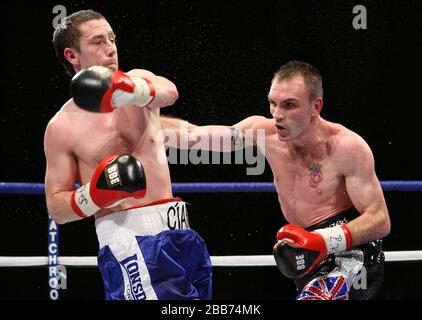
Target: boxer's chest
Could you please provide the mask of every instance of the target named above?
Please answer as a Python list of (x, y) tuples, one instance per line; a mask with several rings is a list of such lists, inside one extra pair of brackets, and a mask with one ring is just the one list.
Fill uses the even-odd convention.
[(275, 185), (280, 196), (286, 200), (316, 201), (320, 202), (331, 197), (337, 193), (339, 188), (344, 182), (343, 176), (339, 172), (335, 157), (331, 154), (322, 152), (316, 157), (309, 156), (303, 157), (292, 156), (286, 148), (281, 147), (279, 142), (272, 144), (267, 144), (267, 159), (271, 167), (273, 173)]
[(77, 131), (73, 137), (75, 154), (79, 159), (83, 159), (88, 163), (98, 163), (111, 154), (136, 153), (142, 153), (149, 152), (148, 150), (154, 147), (154, 142), (158, 133), (155, 127), (152, 119), (148, 119), (148, 115), (143, 115), (138, 112), (140, 110), (133, 109), (129, 106), (128, 110), (116, 110), (109, 114), (88, 114), (84, 120), (85, 125)]
[(321, 160), (304, 164), (290, 163), (285, 163), (276, 165), (276, 169), (274, 173), (274, 181), (280, 196), (286, 201), (299, 201), (320, 203), (331, 198), (336, 195), (341, 185), (344, 184), (344, 179), (335, 169), (335, 165), (329, 160)]

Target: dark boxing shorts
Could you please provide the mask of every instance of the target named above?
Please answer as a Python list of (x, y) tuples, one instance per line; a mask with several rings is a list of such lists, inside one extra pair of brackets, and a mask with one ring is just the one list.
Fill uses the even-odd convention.
[[(316, 295), (320, 294), (324, 296), (328, 292), (334, 299), (366, 300), (375, 298), (383, 283), (384, 267), (385, 258), (382, 249), (382, 240), (379, 239), (343, 252), (330, 255), (312, 272), (300, 278), (293, 279), (299, 292), (297, 299), (302, 300), (312, 299)], [(307, 228), (308, 231), (344, 224), (359, 216), (359, 214), (354, 207), (333, 217)]]
[(171, 300), (198, 299), (211, 300), (212, 285), (212, 271), (211, 262), (207, 248), (202, 238), (193, 230), (189, 226), (186, 203), (182, 201), (172, 201), (114, 213), (100, 218), (96, 220), (96, 230), (100, 247), (98, 258), (98, 265), (103, 280), (105, 292), (105, 298), (109, 300)]

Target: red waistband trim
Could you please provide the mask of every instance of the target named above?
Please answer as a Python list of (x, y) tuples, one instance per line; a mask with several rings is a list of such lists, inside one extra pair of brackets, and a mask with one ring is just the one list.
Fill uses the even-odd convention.
[(182, 199), (178, 197), (173, 197), (175, 198), (170, 198), (157, 200), (140, 206), (136, 206), (126, 209), (127, 210), (128, 210), (145, 207), (151, 206), (158, 205), (170, 202), (178, 202), (182, 201)]

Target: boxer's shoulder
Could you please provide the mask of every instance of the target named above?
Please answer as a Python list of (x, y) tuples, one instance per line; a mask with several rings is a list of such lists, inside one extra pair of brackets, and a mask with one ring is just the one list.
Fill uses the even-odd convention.
[(275, 129), (274, 122), (274, 120), (263, 116), (258, 115), (254, 115), (246, 118), (234, 125), (233, 127), (237, 128), (241, 130), (246, 130), (250, 129), (254, 130), (259, 129), (263, 129), (266, 131), (273, 129)]
[(332, 151), (331, 159), (341, 173), (347, 175), (355, 173), (364, 168), (371, 168), (374, 164), (374, 158), (371, 149), (365, 140), (357, 134), (349, 130), (336, 136), (333, 143), (330, 148)]
[[(60, 147), (61, 150), (68, 148), (71, 149), (70, 143), (73, 141), (70, 137), (74, 136), (76, 132), (78, 132), (75, 128), (76, 123), (79, 128), (83, 128), (83, 124), (86, 120), (80, 113), (79, 108), (76, 107), (72, 100), (68, 100), (62, 107), (49, 121), (46, 127), (44, 136), (44, 140), (45, 146), (55, 145)], [(62, 139), (65, 135), (68, 139)]]
[(341, 160), (346, 160), (350, 158), (354, 158), (358, 155), (363, 156), (371, 156), (372, 154), (371, 150), (367, 142), (360, 136), (352, 131), (348, 130), (343, 132), (336, 135), (335, 144), (335, 150), (338, 155), (343, 159)]

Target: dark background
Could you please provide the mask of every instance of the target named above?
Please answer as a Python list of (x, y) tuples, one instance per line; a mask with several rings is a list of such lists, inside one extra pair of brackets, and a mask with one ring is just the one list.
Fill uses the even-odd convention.
[[(376, 161), (377, 174), (380, 180), (417, 180), (422, 178), (418, 153), (420, 148), (421, 20), (422, 5), (420, 1), (261, 1), (248, 4), (238, 1), (151, 1), (130, 2), (116, 1), (66, 1), (37, 4), (15, 1), (1, 2), (0, 98), (1, 162), (0, 181), (42, 182), (44, 177), (43, 133), (49, 120), (69, 97), (68, 78), (56, 60), (51, 43), (53, 7), (59, 4), (66, 6), (68, 14), (81, 9), (92, 8), (104, 14), (118, 36), (120, 69), (145, 68), (176, 82), (181, 97), (174, 106), (166, 109), (162, 113), (185, 118), (196, 124), (233, 124), (250, 115), (259, 114), (270, 116), (266, 98), (272, 76), (280, 65), (291, 59), (304, 60), (318, 67), (323, 75), (325, 96), (322, 117), (340, 123), (360, 134), (372, 148)], [(218, 194), (179, 194), (192, 205), (190, 211), (191, 225), (206, 239), (211, 255), (233, 255), (270, 254), (276, 231), (285, 222), (280, 211), (276, 195), (272, 193)], [(43, 196), (0, 195), (2, 217), (0, 237), (0, 256), (45, 256), (47, 252), (47, 213)], [(245, 268), (227, 268), (215, 267), (214, 272), (214, 299), (254, 299), (289, 300), (295, 295), (293, 284), (282, 276), (275, 267)], [(386, 251), (399, 250), (420, 250), (422, 246), (418, 232), (422, 219), (419, 193), (385, 192), (392, 222), (392, 232), (384, 241)], [(0, 268), (0, 299), (48, 299), (47, 269), (43, 267), (30, 268)], [(173, 182), (232, 181), (272, 181), (268, 166), (262, 176), (245, 176), (245, 165), (170, 165)], [(416, 291), (422, 284), (418, 274), (420, 263), (386, 264), (385, 284), (378, 299), (410, 299), (421, 298)], [(92, 218), (61, 226), (61, 254), (65, 256), (94, 256), (97, 252), (97, 242)], [(61, 292), (63, 299), (103, 299), (101, 280), (97, 269), (68, 267), (68, 289)], [(365, 5), (368, 13), (368, 30), (355, 30), (352, 25), (354, 5)]]

